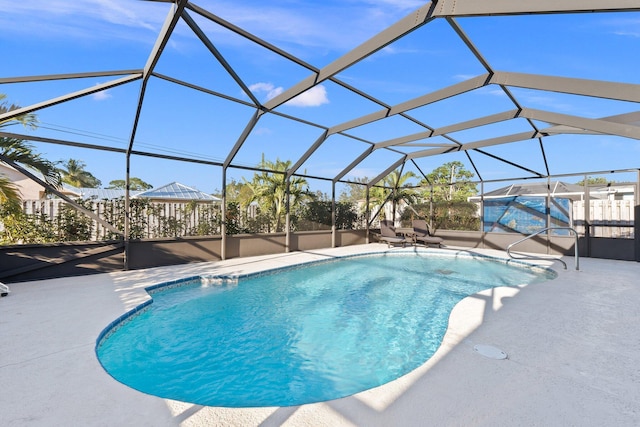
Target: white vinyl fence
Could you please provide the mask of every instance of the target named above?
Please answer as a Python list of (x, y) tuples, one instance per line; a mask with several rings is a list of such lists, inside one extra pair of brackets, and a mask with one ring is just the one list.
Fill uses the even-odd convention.
[[(141, 202), (137, 200), (132, 202), (131, 229), (132, 237), (139, 238), (171, 237), (193, 235), (207, 235), (220, 233), (220, 205), (213, 203), (201, 203), (153, 202)], [(37, 215), (44, 221), (60, 221), (61, 216), (64, 216), (66, 202), (59, 199), (29, 200), (23, 202), (23, 211), (27, 214)], [(85, 202), (85, 207), (120, 230), (123, 230), (124, 218), (124, 202), (120, 200), (102, 200), (98, 201)], [(91, 240), (102, 240), (116, 237), (98, 221), (92, 220), (91, 231)], [(83, 214), (77, 214), (86, 222), (88, 217)]]
[[(634, 200), (589, 200), (589, 221), (592, 225), (591, 236), (596, 237), (634, 238)], [(585, 201), (573, 201), (573, 217), (574, 223), (578, 222), (583, 224), (585, 217)], [(584, 233), (584, 226), (580, 226), (578, 231)]]

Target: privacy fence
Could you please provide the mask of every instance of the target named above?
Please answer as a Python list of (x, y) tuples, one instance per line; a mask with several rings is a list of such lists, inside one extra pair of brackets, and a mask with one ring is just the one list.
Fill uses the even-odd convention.
[[(41, 243), (75, 241), (100, 241), (118, 239), (118, 235), (99, 222), (80, 212), (61, 199), (23, 201), (23, 215), (3, 218), (1, 230), (4, 243)], [(130, 199), (130, 238), (135, 239), (220, 235), (222, 228), (222, 211), (220, 203), (184, 202), (153, 202), (147, 199)], [(237, 203), (228, 203), (225, 221), (228, 234), (257, 233), (269, 233), (283, 231), (284, 220), (276, 221), (270, 212), (261, 212), (254, 204), (243, 210)], [(291, 215), (290, 227), (294, 231), (330, 230), (332, 225), (331, 202), (313, 201), (297, 208)], [(125, 214), (125, 203), (123, 199), (108, 200), (76, 200), (79, 204), (119, 230), (124, 230)], [(363, 229), (366, 225), (363, 215), (358, 213), (357, 207), (348, 203), (336, 203), (336, 229)], [(275, 224), (281, 224), (280, 229)]]
[[(409, 207), (401, 203), (395, 212), (396, 225), (410, 227), (413, 217), (433, 219), (433, 230), (463, 230), (470, 231), (530, 233), (545, 227), (546, 209), (544, 199), (522, 202), (516, 197), (503, 200), (484, 201), (484, 223), (480, 222), (480, 210), (478, 204), (448, 202), (415, 204)], [(119, 235), (58, 199), (24, 201), (21, 218), (4, 218), (0, 230), (4, 243), (43, 243), (73, 241), (103, 241), (117, 239)], [(153, 202), (146, 199), (131, 199), (130, 238), (135, 239), (220, 235), (222, 228), (222, 212), (220, 203), (182, 202)], [(550, 206), (551, 226), (573, 226), (582, 236), (588, 233), (591, 237), (634, 238), (634, 202), (630, 200), (590, 200), (586, 210), (584, 201), (571, 201), (558, 199)], [(225, 217), (227, 234), (282, 232), (285, 222), (275, 220), (272, 213), (262, 212), (254, 205), (242, 209), (237, 203), (228, 203)], [(291, 214), (291, 231), (330, 230), (332, 225), (331, 202), (313, 201), (297, 207)], [(108, 200), (81, 200), (77, 202), (120, 230), (124, 230), (125, 212), (124, 199)], [(338, 230), (366, 229), (364, 206), (338, 201), (335, 205), (335, 223)], [(379, 217), (392, 218), (391, 203), (371, 221), (371, 227), (376, 229)], [(279, 230), (275, 223), (283, 224)]]
[[(627, 238), (634, 238), (634, 213), (635, 203), (631, 200), (590, 200), (588, 205), (589, 221), (589, 236), (594, 237)], [(575, 227), (579, 233), (586, 234), (585, 221), (585, 206), (586, 202), (583, 200), (573, 202), (573, 220)]]

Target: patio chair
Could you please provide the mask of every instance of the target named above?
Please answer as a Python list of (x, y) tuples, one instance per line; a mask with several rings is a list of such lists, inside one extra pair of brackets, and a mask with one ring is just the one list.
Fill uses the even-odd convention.
[(434, 245), (441, 247), (443, 242), (442, 238), (431, 235), (425, 220), (421, 220), (412, 220), (412, 224), (414, 232), (414, 238), (416, 243), (420, 242), (424, 244), (425, 246)]
[(379, 238), (380, 242), (387, 242), (389, 248), (393, 244), (402, 243), (403, 248), (407, 242), (406, 238), (397, 235), (395, 229), (392, 225), (392, 222), (388, 220), (382, 220), (380, 223), (381, 234)]

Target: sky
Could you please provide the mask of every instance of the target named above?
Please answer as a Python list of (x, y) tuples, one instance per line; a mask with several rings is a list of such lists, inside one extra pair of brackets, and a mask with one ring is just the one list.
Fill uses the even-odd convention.
[[(0, 0), (0, 43), (2, 50), (0, 78), (136, 69), (144, 67), (171, 5), (162, 2), (111, 0), (31, 0), (24, 2)], [(494, 70), (640, 84), (640, 12), (462, 18), (455, 19)], [(195, 4), (319, 69), (327, 65), (425, 4), (411, 0), (269, 1), (200, 1)], [(137, 150), (223, 162), (256, 110), (252, 108), (152, 77), (147, 87), (133, 147)], [(444, 19), (435, 20), (336, 75), (337, 79), (392, 106), (479, 75), (486, 72)], [(637, 140), (601, 135), (566, 135), (545, 139), (543, 156), (537, 139), (487, 148), (484, 153), (458, 153), (423, 158), (404, 170), (428, 173), (445, 162), (459, 161), (486, 181), (532, 176), (529, 171), (546, 172), (545, 159), (552, 174), (640, 168), (640, 144)], [(140, 89), (139, 80), (38, 111), (39, 127), (33, 131), (13, 126), (8, 131), (96, 145), (127, 148)], [(188, 12), (259, 102), (266, 102), (312, 74), (307, 69), (250, 42), (195, 13)], [(183, 20), (178, 24), (154, 71), (245, 102), (251, 101)], [(232, 163), (253, 168), (263, 159), (297, 161), (322, 133), (322, 129), (270, 114), (262, 117)], [(333, 135), (300, 168), (307, 175), (333, 178), (369, 146), (358, 139), (379, 142), (423, 131), (423, 127), (403, 117), (396, 116), (347, 131), (353, 138)], [(381, 110), (381, 106), (348, 91), (333, 81), (326, 81), (276, 109), (280, 112), (329, 127)], [(412, 117), (434, 129), (515, 108), (504, 93), (491, 86), (410, 111)], [(512, 88), (512, 95), (525, 107), (590, 118), (602, 117), (638, 111), (638, 104), (549, 92)], [(175, 181), (212, 193), (222, 187), (221, 168), (189, 163), (132, 156), (131, 173), (157, 187)], [(25, 107), (120, 78), (106, 75), (99, 78), (65, 79), (48, 82), (0, 83), (0, 90), (11, 102)], [(111, 180), (124, 179), (126, 168), (123, 154), (50, 144), (33, 143), (37, 150), (50, 160), (82, 159), (87, 167), (106, 187)], [(395, 152), (379, 149), (345, 176), (350, 180), (377, 176), (405, 152), (429, 147), (415, 147)], [(532, 129), (522, 118), (450, 135), (463, 143)], [(250, 179), (252, 172), (232, 167), (228, 179)], [(310, 179), (311, 189), (330, 192), (327, 182)], [(618, 181), (637, 179), (632, 173), (606, 176)], [(431, 138), (428, 143), (448, 143), (443, 139)], [(509, 158), (509, 164), (495, 158)], [(542, 129), (549, 124), (535, 123)]]

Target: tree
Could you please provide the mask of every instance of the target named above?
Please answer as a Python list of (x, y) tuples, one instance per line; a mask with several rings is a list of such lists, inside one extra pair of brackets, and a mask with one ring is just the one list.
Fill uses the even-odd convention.
[(466, 201), (468, 197), (478, 194), (476, 186), (468, 181), (475, 176), (473, 172), (466, 170), (461, 162), (455, 161), (443, 164), (427, 175), (428, 182), (424, 179), (420, 185), (433, 185), (433, 196), (434, 200), (454, 201)]
[(0, 207), (4, 208), (0, 210), (0, 211), (4, 210), (8, 213), (9, 212), (18, 212), (20, 209), (20, 204), (21, 198), (19, 192), (17, 188), (8, 178), (4, 176), (0, 176)]
[(401, 175), (399, 171), (395, 170), (385, 177), (382, 181), (382, 187), (372, 187), (370, 190), (370, 205), (380, 205), (384, 204), (386, 200), (393, 203), (393, 215), (395, 218), (395, 210), (398, 203), (403, 201), (408, 205), (415, 203), (417, 195), (416, 191), (412, 188), (408, 188), (408, 181), (417, 176), (412, 172), (407, 172)]
[(241, 181), (237, 181), (233, 178), (226, 186), (226, 196), (227, 202), (236, 202), (240, 205), (246, 207), (253, 195), (253, 191), (246, 185), (246, 180)]
[[(246, 198), (240, 202), (245, 209), (252, 202), (257, 202), (261, 210), (269, 215), (270, 225), (274, 228), (276, 232), (283, 230), (286, 211), (286, 172), (291, 165), (292, 161), (282, 161), (278, 159), (274, 162), (263, 159), (258, 166), (263, 172), (255, 173), (251, 182), (245, 181), (245, 188), (250, 190), (245, 196)], [(289, 198), (290, 210), (292, 211), (301, 203), (306, 199), (312, 199), (307, 182), (304, 178), (296, 177), (291, 177), (289, 185)]]
[[(2, 128), (17, 123), (21, 124), (25, 127), (33, 129), (37, 128), (37, 118), (32, 112), (27, 114), (23, 114), (13, 118), (0, 121), (0, 128)], [(20, 106), (13, 104), (8, 104), (6, 100), (6, 94), (0, 93), (0, 115), (8, 112), (17, 110), (21, 108)]]
[(346, 183), (347, 189), (341, 192), (338, 199), (340, 202), (344, 202), (357, 203), (362, 200), (366, 199), (366, 185), (370, 179), (366, 177), (356, 178), (354, 183)]
[[(587, 178), (586, 176), (586, 184), (589, 185), (605, 185), (616, 182), (614, 181), (608, 181), (606, 178), (602, 177), (592, 177), (588, 176)], [(585, 181), (584, 179), (582, 180), (577, 182), (576, 185), (585, 185)]]
[(453, 230), (479, 230), (479, 220), (476, 214), (477, 206), (467, 201), (469, 197), (477, 194), (476, 185), (469, 182), (474, 176), (473, 172), (466, 170), (461, 162), (453, 161), (441, 165), (426, 176), (428, 180), (423, 180), (420, 185), (429, 186), (423, 197), (429, 202), (414, 206), (415, 211), (421, 216), (430, 219), (430, 227), (432, 231), (438, 228), (443, 228)]
[[(130, 190), (139, 191), (144, 191), (153, 188), (153, 186), (139, 178), (133, 176), (130, 180)], [(113, 180), (109, 182), (107, 189), (126, 189), (126, 180)]]
[[(61, 182), (60, 175), (54, 163), (43, 158), (40, 154), (36, 153), (31, 145), (22, 140), (4, 137), (0, 137), (0, 154), (11, 161), (39, 172), (47, 183), (56, 188), (60, 186)], [(2, 208), (12, 211), (20, 205), (21, 199), (18, 189), (8, 178), (0, 175), (0, 203)], [(25, 114), (6, 120), (0, 122), (0, 129), (16, 124), (20, 124), (26, 127), (33, 129), (37, 127), (37, 119), (35, 115), (31, 114)], [(5, 101), (6, 95), (0, 93), (0, 115), (21, 108), (14, 104), (9, 104)]]
[(92, 174), (85, 170), (86, 164), (82, 161), (74, 159), (70, 159), (62, 163), (63, 167), (59, 169), (62, 176), (62, 181), (76, 187), (93, 188), (97, 188), (101, 185), (101, 181)]
[[(325, 199), (318, 199), (307, 203), (303, 206), (298, 225), (300, 230), (327, 230), (331, 229), (332, 223), (332, 211), (333, 203)], [(341, 202), (339, 201), (335, 203), (335, 223), (336, 229), (354, 229), (361, 218), (358, 214), (354, 205), (349, 202)]]

